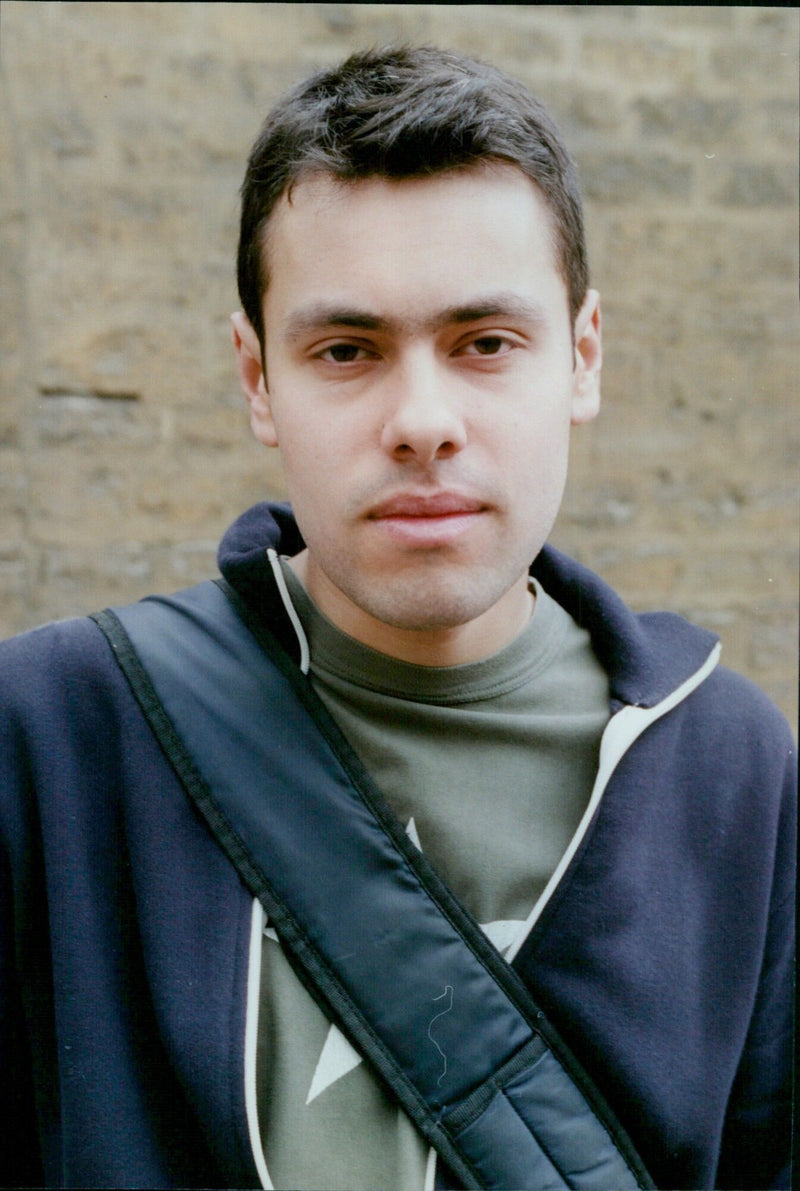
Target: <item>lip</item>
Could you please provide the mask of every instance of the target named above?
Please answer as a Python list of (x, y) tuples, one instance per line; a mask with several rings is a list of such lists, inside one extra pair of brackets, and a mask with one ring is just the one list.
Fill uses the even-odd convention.
[(450, 545), (473, 527), (488, 507), (485, 501), (455, 492), (441, 492), (432, 494), (399, 493), (370, 508), (366, 518), (388, 534), (396, 545), (411, 547), (437, 548)]
[(481, 512), (487, 507), (484, 501), (455, 492), (444, 491), (432, 494), (399, 493), (370, 508), (367, 515), (369, 520), (380, 520), (390, 518), (438, 519), (452, 516), (471, 515)]

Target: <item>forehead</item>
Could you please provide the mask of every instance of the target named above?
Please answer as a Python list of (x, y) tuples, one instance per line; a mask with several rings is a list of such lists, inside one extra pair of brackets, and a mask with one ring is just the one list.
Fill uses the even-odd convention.
[(397, 180), (376, 177), (350, 182), (320, 172), (306, 175), (280, 200), (268, 224), (264, 245), (267, 285), (264, 311), (274, 314), (300, 300), (356, 299), (378, 305), (425, 307), (429, 301), (442, 306), (468, 298), (471, 287), (483, 292), (539, 289), (560, 303), (566, 291), (558, 264), (554, 218), (536, 185), (516, 166), (493, 162), (427, 177)]

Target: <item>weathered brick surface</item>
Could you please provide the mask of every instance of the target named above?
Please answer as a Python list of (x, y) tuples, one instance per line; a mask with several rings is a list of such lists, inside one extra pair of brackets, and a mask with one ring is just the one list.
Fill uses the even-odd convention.
[(23, 3), (5, 0), (0, 9), (0, 260), (0, 633), (189, 582), (212, 571), (216, 537), (251, 501), (282, 491), (279, 464), (251, 441), (231, 357), (227, 315), (237, 304), (233, 272), (239, 180), (248, 148), (271, 101), (292, 81), (356, 48), (400, 40), (445, 44), (495, 60), (526, 81), (554, 109), (576, 154), (584, 182), (593, 273), (605, 302), (605, 409), (598, 423), (575, 434), (572, 476), (555, 540), (606, 575), (635, 606), (674, 608), (721, 632), (726, 660), (752, 677), (795, 719), (797, 640), (797, 65), (798, 9), (733, 6), (621, 6), (112, 3)]

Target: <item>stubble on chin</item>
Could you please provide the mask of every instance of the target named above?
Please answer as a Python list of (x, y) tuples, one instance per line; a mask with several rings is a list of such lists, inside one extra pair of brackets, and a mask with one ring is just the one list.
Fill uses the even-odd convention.
[[(430, 557), (418, 561), (416, 565), (382, 575), (363, 573), (355, 566), (337, 575), (327, 576), (325, 582), (336, 588), (339, 611), (355, 621), (363, 613), (380, 625), (403, 631), (424, 633), (457, 629), (477, 619), (503, 600), (509, 590), (521, 577), (516, 567), (504, 579), (498, 567), (483, 565), (478, 567), (458, 565)], [(333, 593), (328, 589), (329, 601)]]

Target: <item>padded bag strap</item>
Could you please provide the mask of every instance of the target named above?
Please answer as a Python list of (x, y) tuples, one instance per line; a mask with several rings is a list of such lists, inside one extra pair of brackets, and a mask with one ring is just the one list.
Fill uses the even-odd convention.
[(155, 597), (96, 617), (173, 768), (248, 887), (262, 903), (297, 971), (322, 1007), (377, 1069), (420, 1131), (467, 1188), (603, 1191), (654, 1187), (627, 1136), (582, 1068), (556, 1035), (513, 968), (503, 960), (405, 834), (303, 674), (225, 583), (209, 582), (167, 598)]

